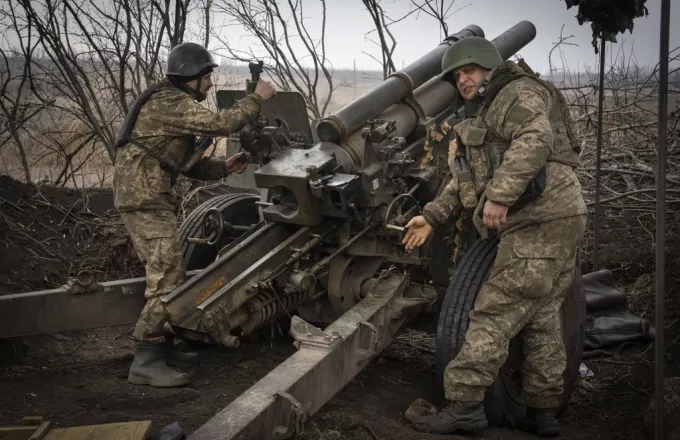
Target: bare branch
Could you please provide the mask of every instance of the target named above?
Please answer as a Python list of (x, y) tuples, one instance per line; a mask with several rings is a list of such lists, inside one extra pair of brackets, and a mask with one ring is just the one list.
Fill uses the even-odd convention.
[[(286, 11), (276, 2), (272, 0), (249, 1), (245, 0), (212, 0), (215, 10), (224, 13), (256, 39), (265, 54), (265, 71), (277, 86), (285, 90), (295, 90), (303, 96), (311, 119), (317, 120), (324, 116), (335, 89), (333, 82), (331, 64), (326, 55), (325, 39), (326, 9), (325, 0), (321, 2), (321, 17), (319, 29), (320, 39), (315, 40), (308, 28), (308, 24), (304, 17), (301, 0), (286, 0)], [(217, 32), (213, 32), (213, 37), (222, 44), (221, 50), (226, 51), (230, 58), (243, 62), (247, 62), (260, 57), (253, 53), (236, 50)], [(319, 99), (321, 77), (323, 77), (326, 92), (322, 103)], [(296, 49), (301, 43), (303, 50)], [(307, 62), (312, 66), (306, 67)]]

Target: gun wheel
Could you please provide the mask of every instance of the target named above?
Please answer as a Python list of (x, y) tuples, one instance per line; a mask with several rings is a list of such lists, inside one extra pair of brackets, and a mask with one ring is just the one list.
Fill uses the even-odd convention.
[(200, 205), (189, 214), (181, 226), (179, 232), (184, 265), (186, 270), (192, 270), (205, 268), (215, 260), (220, 249), (230, 243), (235, 237), (226, 233), (213, 245), (189, 243), (186, 238), (195, 237), (202, 237), (204, 233), (204, 223), (206, 216), (209, 212), (214, 216), (217, 212), (221, 213), (223, 219), (233, 225), (244, 226), (259, 223), (259, 214), (256, 202), (260, 200), (260, 195), (248, 193), (237, 193), (217, 196), (206, 201)]
[[(471, 246), (461, 260), (450, 283), (442, 304), (437, 330), (435, 359), (437, 374), (437, 383), (443, 387), (444, 369), (449, 362), (456, 357), (463, 344), (469, 321), (469, 315), (481, 287), (488, 278), (496, 257), (499, 240), (495, 237), (484, 240), (480, 239)], [(489, 423), (494, 426), (514, 428), (516, 419), (525, 413), (526, 407), (522, 386), (521, 367), (523, 358), (521, 338), (516, 337), (510, 341), (509, 355), (498, 376), (485, 395), (484, 406)], [(567, 356), (567, 368), (563, 374), (564, 389), (558, 409), (558, 415), (562, 413), (566, 407), (576, 381), (582, 357), (585, 332), (585, 293), (578, 263), (575, 269), (575, 277), (561, 309), (561, 320), (563, 331), (563, 339)]]

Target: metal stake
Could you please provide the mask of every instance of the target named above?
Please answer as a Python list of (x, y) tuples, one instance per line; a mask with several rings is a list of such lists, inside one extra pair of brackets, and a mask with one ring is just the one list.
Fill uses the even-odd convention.
[(657, 190), (656, 221), (656, 283), (655, 316), (656, 337), (655, 346), (655, 440), (663, 440), (664, 436), (664, 328), (665, 272), (665, 209), (667, 121), (668, 95), (669, 24), (670, 12), (670, 0), (662, 0), (660, 21), (659, 94), (658, 121)]
[(604, 99), (604, 83), (605, 61), (605, 41), (603, 35), (600, 40), (600, 63), (598, 116), (596, 156), (596, 173), (595, 196), (595, 209), (594, 226), (593, 249), (593, 271), (599, 270), (598, 246), (600, 229), (600, 217), (601, 213), (600, 198), (601, 161), (603, 113)]

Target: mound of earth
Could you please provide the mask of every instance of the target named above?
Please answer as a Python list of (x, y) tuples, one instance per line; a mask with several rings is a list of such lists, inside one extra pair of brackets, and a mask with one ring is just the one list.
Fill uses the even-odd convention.
[(0, 262), (0, 294), (17, 293), (58, 287), (82, 270), (90, 270), (99, 281), (103, 281), (143, 275), (143, 268), (135, 253), (128, 235), (114, 207), (111, 189), (99, 189), (75, 190), (67, 188), (41, 186), (33, 187), (6, 176), (0, 176)]

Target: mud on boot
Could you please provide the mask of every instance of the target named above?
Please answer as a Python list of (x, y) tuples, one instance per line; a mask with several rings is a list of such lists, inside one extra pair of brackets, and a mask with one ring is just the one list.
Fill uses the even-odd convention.
[(488, 422), (481, 402), (451, 402), (449, 405), (434, 414), (421, 417), (413, 423), (416, 431), (438, 434), (451, 434), (457, 432), (470, 432), (480, 430), (488, 427)]
[(165, 361), (170, 366), (181, 368), (185, 368), (197, 366), (199, 364), (198, 353), (190, 351), (183, 351), (180, 346), (175, 344), (175, 339), (173, 334), (166, 334), (165, 347)]
[(177, 371), (166, 364), (165, 355), (165, 343), (138, 343), (135, 355), (129, 371), (128, 380), (130, 383), (138, 385), (149, 385), (153, 387), (180, 387), (190, 383), (190, 378), (188, 374)]
[(559, 422), (555, 415), (557, 410), (553, 409), (540, 409), (527, 407), (527, 415), (517, 420), (517, 429), (527, 432), (534, 433), (543, 437), (552, 436), (556, 436), (560, 434)]

